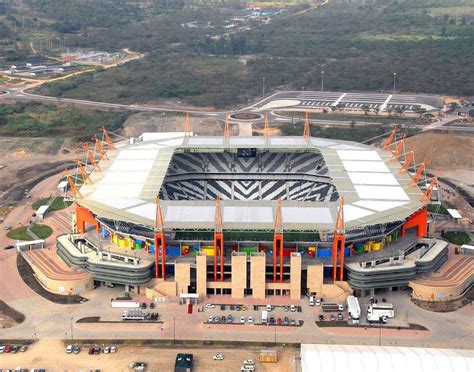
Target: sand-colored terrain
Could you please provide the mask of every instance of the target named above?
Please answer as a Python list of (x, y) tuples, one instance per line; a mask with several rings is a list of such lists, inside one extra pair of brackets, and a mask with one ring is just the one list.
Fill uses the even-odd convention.
[[(246, 347), (222, 348), (212, 346), (206, 347), (198, 347), (138, 346), (118, 346), (118, 353), (112, 354), (88, 355), (89, 345), (83, 348), (79, 355), (66, 354), (63, 342), (59, 340), (42, 340), (31, 345), (26, 353), (4, 354), (0, 355), (0, 368), (15, 368), (19, 366), (23, 368), (45, 368), (49, 371), (74, 371), (96, 369), (115, 372), (131, 370), (127, 366), (133, 361), (142, 361), (148, 363), (148, 371), (173, 371), (177, 352), (192, 353), (194, 357), (194, 371), (238, 371), (244, 359), (253, 358), (256, 362), (256, 371), (276, 371), (280, 372), (293, 371), (294, 360), (298, 355), (298, 349), (284, 348), (278, 348), (279, 363), (263, 364), (256, 361), (259, 348)], [(213, 361), (213, 355), (218, 352), (224, 353), (225, 361)]]

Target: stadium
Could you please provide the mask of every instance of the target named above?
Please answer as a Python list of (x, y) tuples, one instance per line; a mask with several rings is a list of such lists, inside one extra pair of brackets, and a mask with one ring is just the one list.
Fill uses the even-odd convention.
[(76, 205), (72, 233), (57, 237), (58, 254), (69, 266), (89, 270), (96, 282), (125, 285), (127, 290), (165, 296), (183, 296), (230, 295), (234, 298), (280, 296), (300, 298), (303, 293), (323, 293), (330, 290), (361, 291), (403, 287), (419, 273), (434, 271), (447, 259), (447, 247), (427, 239), (427, 206), (436, 181), (425, 180), (424, 167), (415, 165), (413, 153), (404, 153), (403, 140), (397, 141), (394, 130), (382, 149), (359, 143), (310, 137), (308, 122), (303, 137), (261, 136), (257, 137), (230, 137), (227, 126), (225, 136), (193, 136), (191, 132), (144, 133), (139, 137), (113, 143), (105, 130), (103, 140), (97, 139), (94, 151), (88, 150), (87, 161), (78, 163), (77, 176), (68, 176)]

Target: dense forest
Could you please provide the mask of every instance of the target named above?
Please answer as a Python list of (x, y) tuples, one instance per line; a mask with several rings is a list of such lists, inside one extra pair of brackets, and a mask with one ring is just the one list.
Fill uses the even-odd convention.
[[(46, 85), (38, 89), (39, 93), (68, 97), (132, 103), (137, 102), (154, 102), (164, 99), (176, 99), (198, 106), (228, 107), (249, 102), (260, 94), (263, 76), (268, 91), (272, 89), (320, 89), (322, 70), (325, 90), (362, 91), (376, 91), (391, 90), (393, 86), (393, 72), (397, 72), (397, 89), (401, 92), (415, 92), (472, 96), (474, 84), (474, 3), (470, 1), (418, 1), (402, 2), (374, 1), (362, 4), (333, 3), (293, 15), (309, 5), (305, 4), (290, 9), (270, 22), (248, 23), (247, 29), (240, 32), (226, 32), (224, 26), (234, 17), (242, 17), (244, 5), (240, 2), (225, 2), (218, 6), (185, 1), (132, 2), (123, 0), (112, 3), (84, 0), (29, 0), (24, 2), (30, 6), (36, 16), (54, 20), (44, 26), (47, 30), (60, 35), (67, 47), (86, 47), (113, 51), (122, 48), (144, 52), (146, 56), (141, 60), (113, 69), (101, 70), (66, 81)], [(197, 26), (183, 27), (192, 21)]]

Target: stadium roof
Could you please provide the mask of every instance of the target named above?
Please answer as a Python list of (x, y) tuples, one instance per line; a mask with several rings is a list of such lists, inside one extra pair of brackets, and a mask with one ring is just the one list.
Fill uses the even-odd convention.
[(324, 372), (328, 371), (337, 372), (368, 372), (422, 371), (439, 372), (463, 372), (474, 371), (474, 356), (472, 350), (441, 349), (385, 346), (336, 345), (301, 344), (301, 363), (303, 372)]
[[(227, 149), (252, 148), (280, 151), (319, 151), (323, 156), (331, 178), (339, 194), (345, 197), (345, 215), (346, 229), (403, 220), (424, 205), (420, 200), (422, 193), (418, 187), (410, 185), (411, 177), (406, 173), (400, 173), (400, 163), (390, 161), (391, 153), (359, 143), (313, 137), (307, 140), (303, 137), (232, 137), (225, 139), (221, 137), (195, 136), (185, 138), (184, 132), (166, 133), (144, 133), (136, 143), (117, 143), (117, 150), (107, 154), (110, 159), (100, 161), (100, 169), (90, 175), (92, 183), (85, 183), (79, 191), (83, 198), (75, 199), (79, 204), (88, 208), (99, 216), (153, 227), (155, 218), (155, 199), (159, 192), (174, 152), (186, 150), (198, 152), (221, 152)], [(242, 201), (238, 200), (221, 200), (224, 229), (235, 230), (273, 230), (277, 200)], [(339, 202), (284, 201), (282, 211), (284, 229), (300, 231), (333, 231)], [(215, 200), (162, 200), (161, 205), (163, 212), (165, 228), (182, 229), (214, 229)]]

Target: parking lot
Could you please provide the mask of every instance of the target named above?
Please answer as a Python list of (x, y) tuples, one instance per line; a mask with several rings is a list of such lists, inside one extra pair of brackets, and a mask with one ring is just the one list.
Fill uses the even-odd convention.
[[(203, 322), (209, 324), (223, 324), (249, 326), (299, 326), (303, 325), (303, 321), (301, 315), (302, 310), (301, 306), (291, 305), (254, 305), (232, 304), (213, 304), (209, 303), (202, 307), (204, 314)], [(267, 321), (262, 321), (262, 313), (267, 311), (268, 317)]]
[[(277, 348), (278, 362), (265, 364), (258, 362), (260, 348), (252, 347), (239, 348), (235, 347), (217, 347), (212, 346), (200, 347), (174, 346), (164, 346), (118, 345), (115, 353), (103, 353), (104, 345), (95, 345), (101, 348), (101, 352), (97, 354), (89, 354), (87, 350), (94, 345), (84, 344), (79, 354), (67, 353), (66, 346), (60, 340), (45, 340), (32, 344), (27, 352), (12, 354), (0, 354), (0, 369), (29, 368), (43, 368), (47, 371), (78, 371), (82, 370), (119, 371), (130, 371), (129, 366), (131, 362), (146, 362), (148, 371), (172, 371), (177, 353), (192, 353), (194, 358), (194, 371), (206, 371), (211, 370), (239, 372), (244, 360), (251, 359), (255, 362), (255, 371), (291, 371), (300, 350), (292, 348)], [(223, 354), (223, 360), (216, 360), (212, 358), (218, 353)]]

